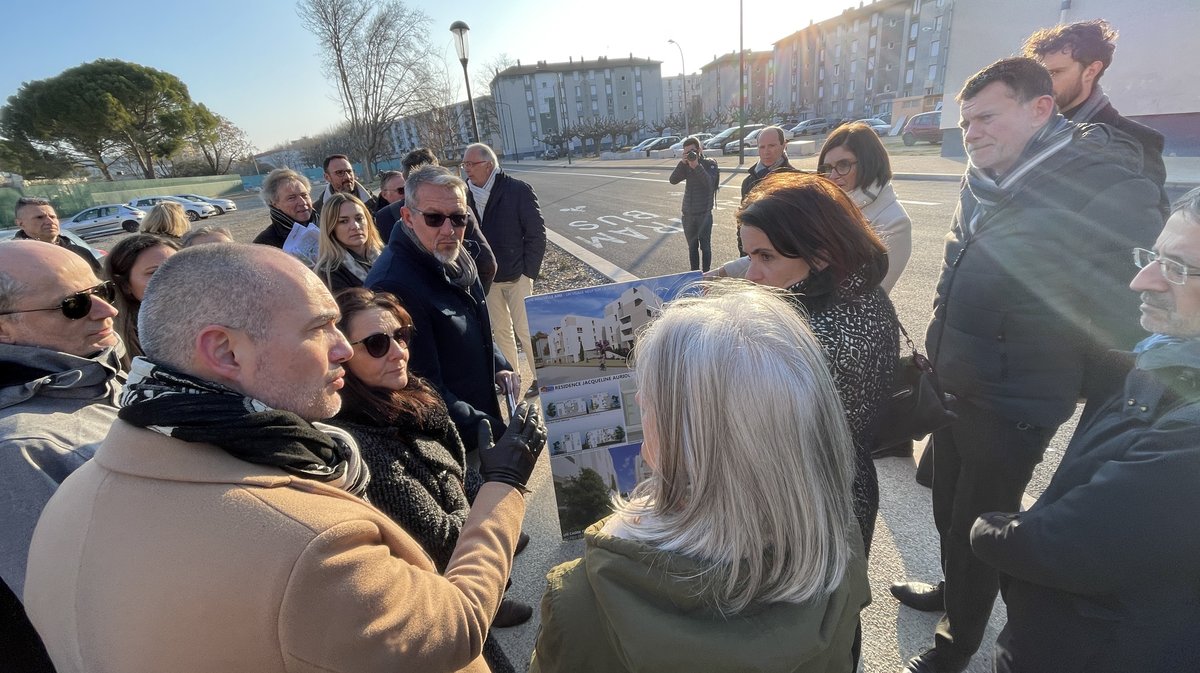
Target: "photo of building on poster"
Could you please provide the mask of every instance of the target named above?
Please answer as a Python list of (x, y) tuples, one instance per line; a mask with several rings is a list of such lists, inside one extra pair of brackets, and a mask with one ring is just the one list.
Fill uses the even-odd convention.
[(614, 492), (626, 496), (649, 472), (640, 454), (642, 431), (640, 411), (636, 402), (636, 379), (626, 363), (640, 330), (669, 302), (701, 277), (698, 272), (686, 273), (526, 298), (526, 306), (535, 356), (543, 417), (546, 421), (551, 465), (561, 531), (565, 539), (580, 537), (585, 528), (611, 513), (611, 499)]

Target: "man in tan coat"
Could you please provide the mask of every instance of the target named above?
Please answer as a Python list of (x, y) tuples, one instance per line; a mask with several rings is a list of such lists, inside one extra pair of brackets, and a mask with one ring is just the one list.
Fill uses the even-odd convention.
[(66, 480), (46, 508), (32, 539), (25, 603), (59, 673), (98, 671), (196, 673), (214, 671), (487, 671), (480, 649), (504, 590), (524, 509), (522, 492), (545, 438), (544, 426), (527, 405), (518, 407), (509, 430), (494, 447), (480, 452), (484, 481), (444, 577), (409, 534), (359, 497), (369, 477), (349, 436), (315, 422), (339, 410), (344, 362), (364, 346), (350, 343), (335, 329), (338, 307), (315, 275), (283, 252), (261, 246), (214, 244), (185, 250), (160, 268), (147, 289), (139, 327), (147, 357), (134, 360), (118, 420), (92, 460)]

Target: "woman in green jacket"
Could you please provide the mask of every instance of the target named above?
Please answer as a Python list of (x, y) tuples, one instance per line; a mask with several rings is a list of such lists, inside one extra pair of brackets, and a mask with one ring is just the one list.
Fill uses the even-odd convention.
[(586, 530), (584, 557), (551, 570), (542, 604), (542, 621), (530, 672), (725, 671), (852, 672), (852, 649), (859, 612), (870, 600), (864, 554), (851, 503), (854, 452), (850, 433), (821, 348), (801, 316), (775, 291), (738, 281), (709, 288), (705, 296), (673, 301), (639, 338), (635, 352), (644, 437), (641, 456), (652, 472), (609, 517)]

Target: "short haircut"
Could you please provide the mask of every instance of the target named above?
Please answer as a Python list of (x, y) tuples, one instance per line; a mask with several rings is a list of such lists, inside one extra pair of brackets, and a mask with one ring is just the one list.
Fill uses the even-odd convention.
[(334, 154), (326, 157), (323, 161), (323, 168), (324, 172), (328, 173), (328, 168), (330, 163), (335, 160), (340, 159), (345, 160), (349, 163), (352, 163), (346, 155), (342, 154)]
[(48, 199), (37, 197), (27, 197), (23, 196), (18, 198), (14, 207), (14, 217), (19, 217), (20, 210), (27, 206), (49, 206), (53, 208), (52, 204)]
[(879, 260), (886, 254), (886, 248), (860, 211), (843, 190), (825, 177), (797, 172), (772, 172), (753, 189), (735, 215), (739, 226), (753, 226), (761, 230), (778, 252), (785, 257), (802, 259), (813, 268), (826, 263), (836, 282), (840, 283), (855, 273), (864, 272), (867, 280), (857, 291), (863, 293), (873, 290), (886, 274), (886, 263), (880, 268)]
[(401, 161), (402, 171), (406, 176), (418, 167), (425, 165), (438, 165), (439, 163), (437, 158), (429, 148), (417, 148), (407, 153)]
[(860, 121), (840, 126), (829, 133), (821, 149), (818, 161), (819, 166), (825, 164), (826, 155), (830, 149), (843, 146), (854, 155), (857, 163), (857, 181), (854, 188), (885, 184), (891, 180), (893, 176), (887, 151), (877, 134), (870, 126)]
[(1118, 34), (1105, 20), (1096, 19), (1038, 30), (1027, 39), (1023, 46), (1023, 55), (1034, 58), (1041, 58), (1049, 54), (1067, 51), (1072, 59), (1080, 63), (1085, 67), (1096, 61), (1102, 62), (1102, 68), (1096, 76), (1097, 82), (1111, 63)]
[(1171, 209), (1171, 214), (1180, 213), (1186, 216), (1194, 222), (1200, 225), (1200, 187), (1193, 189), (1186, 193), (1173, 203)]
[(268, 337), (281, 286), (281, 277), (275, 267), (263, 263), (263, 256), (280, 255), (299, 264), (281, 251), (267, 246), (232, 243), (215, 243), (187, 248), (170, 258), (156, 271), (144, 295), (138, 322), (138, 331), (144, 352), (153, 361), (187, 372), (194, 353), (196, 336), (206, 325), (217, 324), (244, 331), (257, 343)]
[(227, 227), (221, 226), (203, 226), (205, 227), (194, 228), (182, 237), (182, 247), (188, 247), (194, 244), (196, 240), (201, 238), (215, 235), (225, 237), (229, 243), (235, 241), (231, 231)]
[(403, 173), (401, 171), (391, 170), (380, 171), (378, 175), (381, 189), (391, 179), (397, 177), (402, 177)]
[(686, 148), (690, 146), (694, 146), (698, 151), (702, 146), (701, 142), (699, 138), (695, 136), (690, 136), (683, 140), (683, 147)]
[(325, 201), (318, 219), (321, 234), (318, 249), (318, 256), (313, 270), (326, 281), (326, 285), (330, 286), (329, 275), (343, 264), (345, 248), (336, 238), (336, 226), (342, 206), (347, 203), (354, 203), (364, 215), (364, 230), (369, 257), (374, 258), (382, 249), (384, 244), (375, 225), (373, 217), (366, 205), (355, 195), (347, 193), (335, 193)]
[(140, 225), (140, 231), (144, 233), (169, 236), (179, 239), (190, 230), (190, 222), (187, 217), (183, 205), (177, 202), (164, 200), (154, 206)]
[(300, 184), (307, 190), (311, 190), (311, 185), (309, 181), (304, 175), (289, 168), (279, 168), (271, 171), (263, 181), (261, 195), (265, 205), (274, 206), (278, 192), (286, 183), (295, 181)]
[(456, 175), (446, 168), (438, 165), (425, 165), (410, 173), (406, 181), (405, 191), (406, 205), (410, 207), (419, 207), (418, 198), (418, 192), (420, 187), (427, 184), (455, 190), (461, 198), (465, 198), (466, 190), (466, 184)]
[(489, 161), (495, 167), (499, 167), (499, 160), (493, 149), (488, 145), (481, 143), (473, 143), (468, 146), (464, 152), (464, 158), (468, 152), (475, 151), (482, 153), (488, 162)]
[(1053, 86), (1049, 72), (1036, 60), (1026, 57), (1010, 57), (995, 61), (970, 77), (956, 96), (956, 101), (960, 102), (971, 99), (984, 88), (995, 82), (1002, 82), (1010, 89), (1018, 101), (1025, 103), (1042, 96), (1052, 96)]
[(841, 582), (859, 537), (852, 524), (853, 440), (822, 348), (799, 312), (778, 291), (738, 280), (706, 285), (706, 295), (675, 299), (638, 335), (633, 357), (640, 395), (652, 412), (659, 447), (650, 477), (636, 486), (627, 502), (616, 501), (617, 515), (633, 537), (659, 550), (669, 550), (701, 561), (697, 579), (711, 589), (716, 608), (733, 615), (752, 605), (779, 602), (799, 603), (831, 593)]
[(784, 132), (782, 128), (777, 126), (767, 126), (760, 130), (758, 137), (762, 138), (762, 135), (771, 131), (777, 133), (779, 142), (782, 146), (786, 144)]

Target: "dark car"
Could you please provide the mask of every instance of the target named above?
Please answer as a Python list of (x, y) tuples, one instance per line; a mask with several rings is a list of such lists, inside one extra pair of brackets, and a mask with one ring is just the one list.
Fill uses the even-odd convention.
[(719, 150), (723, 151), (724, 147), (731, 141), (740, 140), (743, 136), (742, 134), (748, 135), (754, 131), (763, 128), (765, 124), (747, 124), (741, 127), (733, 126), (728, 128), (711, 138), (703, 144), (703, 149)]
[(803, 121), (796, 125), (792, 130), (794, 136), (811, 135), (828, 132), (830, 129), (830, 125), (827, 119), (821, 118), (816, 118)]
[(941, 144), (943, 136), (943, 131), (940, 126), (941, 120), (941, 111), (916, 114), (908, 120), (902, 132), (902, 138), (905, 146), (911, 146), (920, 140), (936, 144)]

